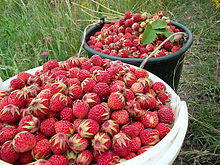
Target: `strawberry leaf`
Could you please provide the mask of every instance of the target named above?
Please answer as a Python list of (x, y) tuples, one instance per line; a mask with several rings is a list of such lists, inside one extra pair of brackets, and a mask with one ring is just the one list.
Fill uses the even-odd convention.
[(153, 30), (151, 24), (149, 24), (144, 31), (142, 41), (140, 41), (144, 44), (148, 44), (153, 42), (157, 37), (155, 30)]
[(154, 23), (153, 21), (151, 25), (153, 29), (162, 29), (169, 28), (169, 26), (167, 26), (167, 24), (165, 20), (159, 19), (157, 20), (154, 21)]

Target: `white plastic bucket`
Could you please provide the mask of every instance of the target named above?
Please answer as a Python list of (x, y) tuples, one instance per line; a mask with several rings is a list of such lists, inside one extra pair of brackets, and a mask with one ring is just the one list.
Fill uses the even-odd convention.
[[(173, 89), (162, 80), (153, 74), (149, 72), (149, 78), (150, 78), (155, 82), (163, 82), (166, 86), (167, 90), (171, 95), (171, 106), (174, 112), (175, 117), (175, 121), (171, 130), (160, 142), (150, 149), (142, 154), (130, 160), (120, 163), (120, 165), (170, 165), (173, 163), (177, 156), (180, 150), (184, 140), (186, 133), (188, 125), (188, 113), (187, 106), (185, 101), (181, 101), (179, 96), (177, 95)], [(14, 76), (3, 82), (1, 78), (0, 79), (0, 91), (3, 90), (7, 90), (10, 84), (11, 80), (17, 77), (18, 76)], [(25, 72), (32, 74), (33, 74), (37, 71), (43, 69), (43, 67), (41, 66), (29, 70)], [(9, 164), (0, 160), (0, 164), (7, 165)], [(138, 67), (131, 65), (133, 67), (138, 68)]]

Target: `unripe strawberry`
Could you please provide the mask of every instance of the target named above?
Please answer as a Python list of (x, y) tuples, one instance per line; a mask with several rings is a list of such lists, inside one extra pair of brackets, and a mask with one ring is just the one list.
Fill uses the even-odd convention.
[(51, 137), (49, 141), (50, 145), (50, 148), (54, 154), (61, 154), (65, 152), (67, 150), (68, 146), (68, 137), (63, 133), (60, 133), (56, 134), (52, 137)]
[(149, 13), (145, 12), (141, 14), (141, 20), (144, 21), (148, 18), (148, 14)]
[(156, 144), (160, 141), (159, 137), (159, 133), (155, 130), (151, 129), (145, 129), (144, 131), (140, 132), (140, 138), (142, 142), (142, 144), (146, 146), (147, 145), (148, 145), (152, 146)]
[(144, 85), (143, 87), (142, 83), (138, 82), (136, 82), (131, 86), (131, 90), (132, 90), (134, 94), (141, 93), (145, 92), (144, 91)]
[(78, 132), (81, 137), (87, 138), (91, 138), (98, 132), (99, 128), (99, 126), (97, 122), (91, 119), (86, 119), (85, 121), (81, 123), (78, 129)]

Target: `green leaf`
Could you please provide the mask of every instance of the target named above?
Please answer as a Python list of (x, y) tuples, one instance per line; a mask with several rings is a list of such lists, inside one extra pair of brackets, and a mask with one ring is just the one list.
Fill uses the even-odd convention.
[(167, 24), (165, 20), (159, 19), (151, 23), (152, 28), (155, 29), (162, 29), (169, 28), (169, 26), (167, 26)]
[(152, 29), (152, 28), (151, 24), (149, 24), (144, 31), (142, 41), (140, 41), (144, 44), (150, 44), (151, 43), (157, 38), (156, 31)]
[(151, 18), (151, 14), (149, 13), (148, 12), (147, 19), (150, 19)]

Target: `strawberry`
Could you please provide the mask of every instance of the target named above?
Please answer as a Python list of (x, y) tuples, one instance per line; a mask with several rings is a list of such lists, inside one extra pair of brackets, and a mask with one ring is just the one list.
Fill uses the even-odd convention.
[(147, 78), (148, 76), (148, 72), (146, 70), (139, 68), (135, 70), (135, 77), (136, 75), (137, 79), (142, 78)]
[(80, 70), (79, 71), (78, 78), (81, 82), (87, 78), (91, 78), (90, 72), (88, 70), (82, 69)]
[(101, 103), (101, 101), (99, 97), (96, 93), (87, 93), (83, 96), (82, 100), (86, 103), (88, 104), (89, 108), (91, 108), (95, 106), (96, 105)]
[(151, 146), (144, 146), (139, 149), (137, 154), (139, 155), (147, 151), (151, 148), (153, 147)]
[(141, 118), (142, 123), (144, 124), (146, 128), (154, 128), (158, 125), (159, 121), (159, 120), (157, 112), (146, 112)]
[(30, 165), (50, 165), (52, 164), (48, 161), (43, 159), (40, 159), (34, 162), (30, 163)]
[(110, 90), (108, 84), (103, 82), (98, 82), (100, 83), (95, 84), (93, 88), (93, 92), (97, 94), (98, 94), (101, 99), (102, 100), (106, 100), (107, 98), (108, 95), (109, 97)]
[(73, 123), (74, 127), (75, 127), (75, 131), (78, 132), (79, 125), (86, 119), (75, 119)]
[(137, 122), (139, 121), (131, 123), (131, 125), (135, 126), (139, 131), (140, 132), (144, 130), (145, 128), (142, 122)]
[(57, 133), (59, 134), (55, 134), (54, 136), (50, 138), (49, 142), (51, 151), (55, 154), (61, 154), (65, 152), (67, 150), (68, 146), (68, 137), (63, 133)]
[(138, 82), (135, 82), (131, 87), (131, 89), (135, 95), (136, 94), (143, 93), (144, 91), (144, 85), (143, 87), (142, 83)]
[[(21, 109), (20, 110), (20, 116), (19, 120), (20, 120), (24, 117), (30, 115), (28, 111), (28, 108), (23, 108)], [(30, 99), (30, 101), (31, 101), (31, 100)]]
[(87, 117), (87, 115), (89, 108), (87, 104), (86, 103), (86, 102), (79, 100), (75, 100), (73, 104), (73, 114), (76, 118), (83, 119)]
[(56, 93), (58, 94), (54, 94), (50, 100), (50, 109), (51, 111), (55, 111), (55, 112), (63, 110), (67, 105), (67, 100), (66, 96), (61, 93)]
[(95, 80), (94, 80), (91, 78), (86, 78), (81, 84), (81, 86), (83, 90), (85, 93), (89, 93), (93, 91), (93, 88), (96, 84)]
[(70, 149), (76, 152), (81, 152), (85, 150), (86, 150), (87, 146), (88, 148), (89, 142), (86, 138), (82, 138), (79, 134), (74, 134), (74, 135), (70, 137), (68, 143), (69, 143), (69, 147), (72, 148)]
[(50, 90), (52, 95), (56, 94), (57, 93), (61, 93), (65, 95), (67, 91), (67, 87), (63, 82), (60, 81), (52, 83), (50, 87), (47, 88), (45, 85), (45, 89), (49, 89)]
[(69, 74), (69, 78), (78, 78), (79, 73), (80, 69), (78, 68), (71, 68), (70, 70), (69, 68), (68, 74), (69, 72), (68, 76)]
[(160, 139), (162, 139), (170, 132), (171, 128), (168, 124), (160, 123), (156, 126), (155, 130), (156, 129), (159, 133)]
[(34, 135), (29, 132), (25, 131), (19, 133), (14, 137), (13, 142), (13, 146), (17, 152), (25, 152), (31, 150), (33, 147), (34, 149), (34, 147), (36, 143), (36, 139)]
[(150, 110), (154, 108), (156, 103), (155, 99), (156, 100), (151, 94), (143, 95), (145, 94), (141, 94), (137, 96), (136, 99), (139, 103), (141, 107), (141, 108), (146, 109), (150, 109)]
[(47, 116), (47, 115), (49, 111), (49, 101), (46, 99), (38, 98), (34, 98), (31, 102), (29, 106), (28, 107), (28, 112), (34, 116), (39, 117), (43, 117)]
[(30, 163), (34, 161), (34, 159), (32, 155), (31, 151), (29, 151), (21, 153), (20, 159), (19, 159), (22, 164), (26, 164)]
[(99, 82), (103, 82), (109, 84), (110, 82), (110, 77), (108, 73), (109, 72), (103, 71), (98, 71), (94, 76), (97, 83)]
[(4, 107), (5, 106), (10, 104), (10, 100), (9, 97), (4, 97), (0, 102), (0, 112)]
[(158, 94), (158, 98), (164, 105), (166, 102), (170, 102), (171, 100), (171, 94), (170, 93), (166, 91), (163, 91)]
[(22, 72), (20, 72), (17, 77), (17, 78), (23, 80), (26, 84), (27, 82), (27, 81), (31, 75), (30, 73)]
[(136, 78), (135, 74), (133, 74), (129, 72), (127, 73), (123, 76), (123, 79), (125, 83), (128, 87), (131, 87), (137, 80), (137, 76)]
[(104, 71), (104, 69), (102, 67), (98, 66), (92, 66), (94, 67), (90, 68), (90, 70), (89, 70), (91, 74), (94, 74), (99, 71)]
[(9, 97), (10, 103), (17, 106), (17, 107), (21, 108), (25, 107), (27, 101), (27, 97), (26, 93), (21, 90), (16, 90), (12, 92), (11, 93)]
[(37, 142), (35, 146), (32, 151), (32, 156), (33, 154), (34, 159), (38, 160), (39, 159), (44, 159), (48, 157), (51, 153), (50, 147), (49, 145), (49, 141), (47, 139), (43, 139), (43, 140)]
[(68, 163), (68, 159), (63, 155), (55, 154), (51, 156), (48, 160), (51, 165), (67, 165)]
[(10, 141), (5, 142), (1, 147), (0, 153), (1, 157), (2, 160), (8, 162), (8, 163), (12, 163), (16, 161), (20, 156), (20, 153), (15, 151), (14, 146), (13, 148), (12, 140), (8, 140)]
[(136, 137), (135, 137), (131, 139), (132, 147), (131, 151), (133, 152), (137, 152), (141, 147), (142, 143), (141, 145), (141, 140), (138, 136)]
[(2, 121), (10, 124), (15, 123), (18, 119), (20, 115), (19, 108), (17, 106), (10, 104), (5, 106), (4, 107), (0, 112), (0, 117)]
[(100, 124), (109, 119), (110, 115), (110, 110), (107, 104), (107, 103), (102, 102), (104, 103), (100, 104), (99, 104), (90, 109), (89, 114), (88, 112), (88, 117), (89, 119), (93, 119), (94, 120)]
[(48, 71), (46, 70), (50, 70), (54, 68), (59, 67), (59, 65), (57, 61), (55, 60), (49, 60), (49, 61), (43, 64), (43, 70)]
[(85, 121), (81, 123), (78, 129), (78, 132), (81, 137), (86, 138), (92, 138), (99, 130), (99, 124), (95, 121), (91, 119), (86, 119)]
[(167, 108), (162, 108), (158, 110), (158, 114), (159, 120), (161, 123), (172, 124), (174, 122), (175, 118), (172, 110)]
[(66, 120), (70, 122), (73, 122), (75, 118), (75, 116), (73, 114), (73, 109), (69, 108), (65, 108), (60, 112), (60, 116), (61, 120)]
[(92, 61), (87, 61), (83, 63), (82, 62), (81, 69), (84, 69), (90, 71), (90, 70), (93, 66), (94, 65), (90, 62)]
[(76, 164), (77, 157), (77, 153), (76, 153), (72, 150), (71, 149), (67, 149), (67, 150), (64, 156), (66, 156), (67, 160), (68, 158), (68, 163), (69, 165), (74, 164)]
[(69, 85), (68, 92), (69, 96), (73, 99), (76, 100), (77, 99), (81, 99), (83, 96), (83, 91), (81, 86), (75, 84), (70, 86)]
[(135, 15), (134, 13), (132, 17), (134, 21), (135, 22), (140, 22), (142, 18), (141, 19), (141, 14), (137, 13)]
[(68, 87), (70, 87), (75, 84), (76, 85), (81, 86), (81, 83), (78, 78), (69, 78), (68, 81)]
[(117, 155), (121, 157), (125, 157), (131, 152), (132, 146), (131, 140), (123, 133), (119, 133), (115, 135), (114, 136), (112, 142), (112, 146), (113, 152), (117, 154)]
[(130, 19), (132, 17), (132, 13), (130, 12), (126, 12), (124, 16), (125, 19)]
[(136, 101), (135, 100), (134, 98), (133, 100), (131, 100), (127, 102), (126, 103), (125, 109), (127, 110), (130, 116), (130, 117), (137, 116), (141, 110), (140, 104)]
[(40, 98), (50, 100), (51, 99), (53, 95), (50, 89), (43, 89), (45, 90), (41, 90), (40, 92), (36, 97), (36, 98)]
[(63, 133), (69, 137), (74, 133), (75, 129), (73, 125), (73, 124), (68, 121), (62, 120), (58, 121), (55, 123), (55, 131), (58, 135), (58, 133)]
[(111, 145), (111, 140), (109, 136), (105, 133), (102, 133), (100, 132), (96, 134), (92, 140), (92, 145), (94, 149), (95, 150), (101, 153), (102, 153), (110, 149)]
[(107, 165), (116, 164), (120, 163), (120, 157), (115, 154), (115, 153), (110, 150), (103, 153), (103, 154), (99, 156), (98, 161), (97, 161), (99, 165)]
[(120, 110), (112, 112), (111, 117), (111, 119), (119, 123), (119, 125), (123, 125), (128, 123), (129, 121), (129, 115), (127, 111), (125, 110)]
[(70, 68), (79, 67), (81, 64), (78, 58), (74, 56), (70, 57), (67, 61), (67, 62)]
[(40, 130), (44, 135), (49, 137), (54, 135), (55, 133), (55, 126), (54, 126), (57, 121), (55, 118), (49, 118), (45, 119), (45, 120), (41, 122), (40, 126)]
[(40, 123), (39, 119), (31, 115), (28, 115), (24, 117), (19, 121), (18, 129), (21, 131), (28, 131), (32, 133), (34, 133), (39, 130)]
[(151, 87), (152, 89), (152, 81), (148, 78), (140, 78), (136, 81), (140, 83), (144, 86), (144, 93), (150, 92), (149, 91)]
[(4, 91), (0, 91), (0, 101), (4, 98), (9, 96), (10, 95), (10, 91), (6, 90), (2, 90)]
[(24, 86), (26, 87), (22, 88), (22, 91), (24, 91), (28, 97), (28, 98), (32, 97), (36, 97), (39, 93), (41, 90), (41, 89), (37, 84), (33, 84), (29, 86)]
[(161, 91), (165, 91), (166, 90), (166, 86), (161, 82), (155, 82), (153, 85), (153, 89), (158, 95)]
[(111, 93), (108, 99), (108, 106), (113, 110), (119, 110), (123, 108), (125, 104), (125, 100), (123, 94), (122, 94), (119, 92), (114, 92), (116, 93)]
[(125, 102), (127, 102), (135, 99), (135, 97), (133, 91), (130, 89), (126, 89), (123, 91), (124, 99), (125, 97)]
[(40, 141), (44, 139), (47, 139), (47, 137), (40, 132), (37, 132), (36, 134), (35, 132), (36, 142)]
[(126, 125), (122, 126), (122, 127), (120, 131), (132, 139), (133, 138), (137, 137), (139, 135), (139, 131), (135, 126), (131, 125)]
[(11, 91), (21, 89), (25, 86), (25, 82), (21, 79), (20, 78), (16, 78), (10, 81), (9, 91), (10, 90)]
[(13, 139), (17, 133), (17, 132), (16, 128), (9, 126), (7, 126), (3, 128), (0, 130), (0, 143), (3, 143), (1, 144), (5, 143), (5, 142)]
[(97, 55), (93, 55), (90, 59), (93, 65), (96, 66), (101, 66), (102, 64), (102, 58), (101, 57)]
[(85, 165), (89, 165), (92, 161), (93, 160), (93, 156), (91, 152), (88, 150), (84, 150), (86, 151), (82, 151), (81, 154), (80, 152), (77, 158), (77, 164)]
[(160, 141), (159, 134), (157, 131), (149, 128), (150, 129), (145, 129), (144, 131), (140, 132), (140, 138), (143, 145), (148, 145), (152, 146), (156, 144)]
[(119, 132), (119, 125), (116, 121), (112, 120), (109, 120), (105, 121), (102, 125), (101, 130), (106, 133), (112, 137)]

